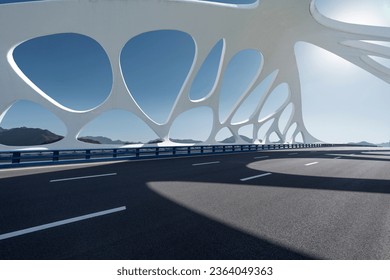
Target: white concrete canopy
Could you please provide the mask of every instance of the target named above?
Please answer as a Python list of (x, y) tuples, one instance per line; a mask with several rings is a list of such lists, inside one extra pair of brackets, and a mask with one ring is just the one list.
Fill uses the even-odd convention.
[[(219, 131), (225, 128), (229, 129), (233, 135), (236, 143), (245, 143), (237, 131), (244, 126), (253, 125), (253, 143), (258, 143), (257, 134), (262, 125), (270, 120), (274, 120), (266, 133), (264, 142), (270, 142), (270, 134), (276, 134), (282, 143), (295, 142), (298, 135), (302, 135), (304, 143), (320, 142), (305, 129), (302, 112), (299, 75), (294, 50), (295, 43), (303, 41), (311, 43), (329, 51), (360, 67), (390, 84), (390, 70), (370, 57), (376, 56), (390, 59), (390, 48), (364, 41), (390, 41), (390, 28), (359, 25), (340, 22), (326, 17), (317, 10), (314, 0), (293, 1), (289, 0), (262, 0), (253, 4), (241, 5), (224, 4), (191, 0), (61, 0), (10, 4), (0, 5), (0, 121), (12, 104), (20, 100), (28, 100), (39, 104), (52, 112), (63, 121), (67, 129), (67, 134), (62, 141), (42, 146), (49, 149), (62, 148), (82, 148), (92, 146), (77, 140), (78, 135), (83, 127), (102, 113), (112, 109), (122, 109), (133, 113), (147, 124), (165, 142), (158, 144), (163, 146), (172, 144), (169, 140), (169, 131), (176, 118), (182, 113), (197, 107), (210, 107), (213, 113), (213, 123), (211, 132), (204, 144), (217, 144), (215, 138)], [(52, 99), (27, 78), (14, 61), (13, 50), (25, 41), (42, 36), (61, 33), (74, 33), (88, 36), (100, 44), (106, 52), (110, 61), (113, 74), (113, 84), (110, 94), (102, 104), (90, 110), (80, 112), (66, 108)], [(130, 39), (142, 33), (157, 30), (179, 30), (190, 34), (196, 43), (196, 50), (193, 64), (166, 122), (159, 124), (150, 119), (137, 104), (125, 84), (120, 64), (121, 50)], [(240, 51), (246, 49), (254, 49), (260, 51), (263, 56), (262, 65), (248, 89), (241, 96), (224, 122), (219, 121), (219, 97), (223, 75), (231, 58)], [(194, 101), (188, 98), (192, 83), (207, 56), (214, 46), (221, 38), (224, 43), (217, 77), (211, 92), (204, 98)], [(271, 74), (274, 74), (273, 81), (250, 117), (244, 121), (232, 124), (232, 118), (253, 89)], [(289, 90), (289, 96), (282, 106), (272, 114), (259, 121), (258, 118), (269, 95), (280, 83), (287, 83)], [(284, 129), (280, 130), (278, 123), (283, 112), (289, 104), (293, 104), (292, 113)], [(0, 145), (0, 150), (7, 150), (16, 148)], [(293, 126), (295, 131), (288, 133)], [(286, 138), (287, 134), (291, 135), (290, 139)]]

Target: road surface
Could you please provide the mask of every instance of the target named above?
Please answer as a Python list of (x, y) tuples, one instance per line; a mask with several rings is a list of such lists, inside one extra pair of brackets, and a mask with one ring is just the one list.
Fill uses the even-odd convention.
[(250, 152), (225, 155), (213, 155), (168, 159), (10, 169), (0, 170), (0, 259), (390, 259), (390, 150), (367, 148), (314, 148), (291, 150)]

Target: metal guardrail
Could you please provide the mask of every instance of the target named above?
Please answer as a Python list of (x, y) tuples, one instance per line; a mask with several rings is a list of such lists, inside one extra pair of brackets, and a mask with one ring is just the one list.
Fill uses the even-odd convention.
[(258, 145), (254, 144), (240, 145), (229, 144), (231, 145), (215, 145), (193, 146), (153, 147), (125, 148), (80, 149), (67, 150), (26, 150), (0, 151), (0, 168), (57, 164), (62, 164), (84, 162), (111, 161), (114, 160), (134, 160), (154, 158), (173, 157), (195, 155), (216, 154), (268, 150), (293, 149), (304, 148), (343, 146), (339, 144), (262, 144)]

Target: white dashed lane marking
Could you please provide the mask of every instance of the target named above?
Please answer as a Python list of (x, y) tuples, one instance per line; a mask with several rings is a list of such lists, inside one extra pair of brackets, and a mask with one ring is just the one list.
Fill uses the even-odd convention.
[(214, 164), (218, 164), (221, 162), (219, 161), (212, 161), (214, 162), (208, 162), (198, 163), (192, 164), (192, 166), (196, 166), (207, 165)]
[(273, 174), (271, 173), (263, 173), (265, 174), (261, 174), (253, 176), (240, 179), (240, 181), (246, 181), (258, 178), (267, 176)]
[(116, 173), (109, 173), (107, 174), (102, 174), (86, 176), (77, 177), (65, 178), (59, 179), (55, 179), (48, 181), (51, 183), (65, 181), (75, 180), (86, 179), (100, 177), (110, 176), (114, 176), (118, 174)]
[(89, 214), (68, 219), (58, 221), (50, 223), (37, 226), (24, 229), (7, 233), (3, 234), (0, 235), (0, 240), (8, 239), (14, 237), (23, 235), (55, 227), (80, 221), (97, 217), (117, 212), (126, 210), (126, 209), (125, 205), (121, 207), (115, 208), (102, 211)]

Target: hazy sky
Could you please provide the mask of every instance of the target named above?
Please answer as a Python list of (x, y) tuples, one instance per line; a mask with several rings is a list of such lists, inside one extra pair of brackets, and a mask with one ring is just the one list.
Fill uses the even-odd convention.
[[(304, 119), (308, 130), (316, 137), (326, 142), (350, 142), (363, 140), (378, 143), (390, 141), (390, 88), (388, 84), (321, 48), (303, 42), (297, 44), (295, 50), (297, 57), (301, 81)], [(35, 39), (22, 44), (15, 50), (14, 57), (18, 65), (31, 80), (46, 93), (65, 106), (77, 110), (87, 110), (100, 104), (108, 96), (112, 82), (112, 75), (107, 56), (99, 44), (85, 36), (73, 34), (61, 34)], [(158, 123), (162, 123), (166, 120), (182, 84), (191, 66), (196, 45), (188, 34), (176, 31), (157, 31), (140, 35), (129, 41), (124, 48), (121, 55), (121, 63), (126, 83), (136, 101), (147, 114)], [(352, 23), (390, 26), (390, 0), (320, 0), (317, 7), (325, 14), (336, 19)], [(146, 141), (157, 138), (155, 134), (142, 122), (130, 113), (118, 110), (113, 110), (102, 115), (86, 126), (81, 135), (101, 135), (116, 139), (132, 141)], [(224, 119), (228, 111), (254, 76), (261, 62), (261, 53), (254, 50), (245, 50), (238, 53), (231, 61), (222, 81), (220, 119)], [(0, 126), (7, 128), (23, 126), (45, 128), (62, 135), (66, 134), (66, 127), (56, 117), (39, 106), (28, 101), (18, 101), (6, 114)], [(175, 121), (170, 136), (174, 138), (189, 138), (205, 140), (211, 128), (211, 111), (207, 108), (203, 107), (184, 114)], [(206, 96), (213, 85), (222, 48), (221, 40), (213, 48), (195, 80), (190, 93), (190, 98), (195, 100)], [(258, 87), (234, 117), (232, 122), (238, 122), (246, 118), (260, 98), (267, 83), (267, 81)], [(268, 103), (260, 118), (278, 107), (283, 101), (287, 87), (281, 85)], [(252, 0), (241, 0), (221, 1), (216, 2), (243, 3), (252, 3)], [(0, 4), (7, 2), (24, 2), (0, 0)], [(125, 123), (131, 123), (126, 128)]]

